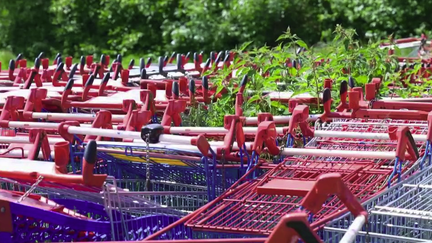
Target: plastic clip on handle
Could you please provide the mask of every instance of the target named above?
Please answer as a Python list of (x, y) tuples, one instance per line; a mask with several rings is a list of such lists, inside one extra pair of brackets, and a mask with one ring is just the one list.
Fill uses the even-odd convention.
[(150, 124), (143, 127), (141, 131), (140, 137), (144, 140), (148, 138), (150, 143), (167, 142), (171, 142), (182, 144), (188, 144), (192, 145), (197, 146), (201, 153), (205, 156), (207, 156), (209, 152), (210, 146), (209, 142), (205, 138), (202, 134), (196, 137), (189, 137), (172, 135), (162, 134), (164, 130), (164, 127), (158, 124)]

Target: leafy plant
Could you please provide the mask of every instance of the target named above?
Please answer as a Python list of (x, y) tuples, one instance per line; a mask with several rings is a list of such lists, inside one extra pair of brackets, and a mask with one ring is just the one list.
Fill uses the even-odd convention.
[[(244, 96), (245, 101), (242, 107), (245, 116), (255, 116), (261, 112), (270, 112), (274, 115), (289, 115), (287, 105), (271, 99), (266, 94), (271, 91), (278, 92), (291, 92), (291, 97), (306, 94), (313, 97), (320, 98), (324, 87), (324, 79), (332, 79), (333, 105), (339, 104), (339, 93), (340, 83), (344, 80), (348, 81), (351, 76), (355, 81), (357, 87), (362, 87), (376, 77), (383, 79), (384, 84), (400, 82), (401, 77), (394, 72), (398, 64), (395, 56), (389, 56), (387, 50), (380, 48), (379, 43), (370, 42), (363, 46), (356, 38), (356, 32), (351, 29), (345, 29), (338, 25), (333, 33), (334, 39), (324, 46), (309, 46), (297, 36), (291, 33), (290, 28), (276, 40), (280, 43), (275, 47), (248, 48), (251, 43), (247, 43), (238, 50), (234, 50), (237, 54), (234, 64), (229, 67), (219, 71), (212, 79), (219, 92), (223, 90), (225, 91), (221, 98), (212, 104), (207, 116), (207, 126), (222, 126), (224, 114), (234, 114), (235, 97), (239, 89), (240, 81), (245, 74), (249, 80)], [(317, 104), (310, 112), (317, 113), (323, 112), (318, 98)], [(385, 94), (389, 92), (387, 85), (383, 85), (381, 92)], [(236, 70), (237, 76), (230, 79), (228, 73)], [(402, 91), (407, 93), (413, 90), (408, 90)]]

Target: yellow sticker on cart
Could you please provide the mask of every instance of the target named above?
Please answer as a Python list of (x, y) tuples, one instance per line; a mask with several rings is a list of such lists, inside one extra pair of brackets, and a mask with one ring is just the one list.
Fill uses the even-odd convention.
[[(174, 159), (160, 158), (150, 157), (150, 159), (156, 163), (171, 165), (176, 166), (187, 166), (187, 164), (186, 164), (180, 160)], [(108, 153), (111, 156), (118, 159), (122, 160), (135, 162), (142, 163), (146, 163), (146, 159), (141, 157), (125, 155), (124, 154)]]

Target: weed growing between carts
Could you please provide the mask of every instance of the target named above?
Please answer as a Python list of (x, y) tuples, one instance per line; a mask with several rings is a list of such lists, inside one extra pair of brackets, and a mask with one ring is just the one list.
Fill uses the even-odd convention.
[[(270, 100), (265, 94), (271, 91), (292, 92), (292, 96), (298, 95), (309, 94), (315, 97), (319, 97), (323, 89), (325, 79), (333, 79), (332, 96), (334, 97), (333, 106), (339, 103), (339, 84), (344, 80), (348, 81), (351, 76), (357, 87), (362, 87), (376, 77), (382, 78), (384, 82), (379, 95), (387, 95), (394, 92), (403, 97), (410, 95), (421, 95), (416, 93), (420, 88), (430, 84), (430, 81), (424, 82), (421, 86), (409, 85), (406, 89), (392, 90), (387, 88), (388, 84), (401, 82), (401, 75), (394, 72), (399, 64), (395, 55), (388, 56), (388, 50), (380, 48), (380, 42), (370, 42), (362, 47), (356, 37), (356, 32), (352, 29), (345, 29), (338, 25), (333, 33), (334, 39), (324, 46), (307, 46), (305, 42), (300, 39), (288, 29), (285, 33), (278, 38), (279, 45), (275, 47), (248, 48), (251, 43), (246, 43), (236, 50), (234, 50), (237, 54), (233, 64), (218, 71), (211, 81), (218, 87), (216, 94), (225, 89), (225, 93), (205, 110), (204, 109), (191, 111), (189, 123), (210, 126), (223, 126), (223, 118), (225, 114), (234, 114), (235, 97), (238, 91), (241, 78), (246, 74), (249, 79), (244, 95), (246, 100), (243, 105), (244, 116), (255, 116), (261, 112), (270, 112), (274, 115), (289, 115), (288, 104)], [(318, 114), (322, 112), (322, 108), (318, 101), (315, 107), (311, 107), (311, 113)], [(405, 75), (410, 75), (420, 68), (420, 64), (416, 64), (414, 69)], [(232, 78), (228, 75), (236, 69), (236, 77)], [(194, 117), (201, 120), (195, 121)], [(399, 49), (394, 53), (400, 53)]]

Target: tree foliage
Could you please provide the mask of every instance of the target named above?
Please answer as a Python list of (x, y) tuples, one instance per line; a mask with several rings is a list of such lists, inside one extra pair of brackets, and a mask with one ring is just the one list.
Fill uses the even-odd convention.
[(220, 50), (233, 48), (247, 41), (253, 41), (255, 46), (269, 45), (274, 47), (276, 38), (288, 27), (308, 44), (331, 39), (331, 32), (338, 23), (347, 28), (354, 28), (362, 41), (370, 37), (383, 38), (393, 33), (398, 37), (417, 35), (423, 31), (428, 31), (432, 24), (427, 17), (432, 8), (428, 1), (412, 0), (403, 1), (399, 0), (306, 0), (302, 1), (292, 0), (282, 1), (274, 0), (101, 0), (2, 0), (0, 4), (0, 49), (7, 49), (15, 53), (22, 52), (28, 55), (35, 55), (40, 51), (51, 53), (59, 51), (66, 54), (75, 55), (102, 52), (109, 54), (121, 53), (160, 54), (174, 50), (179, 52)]

